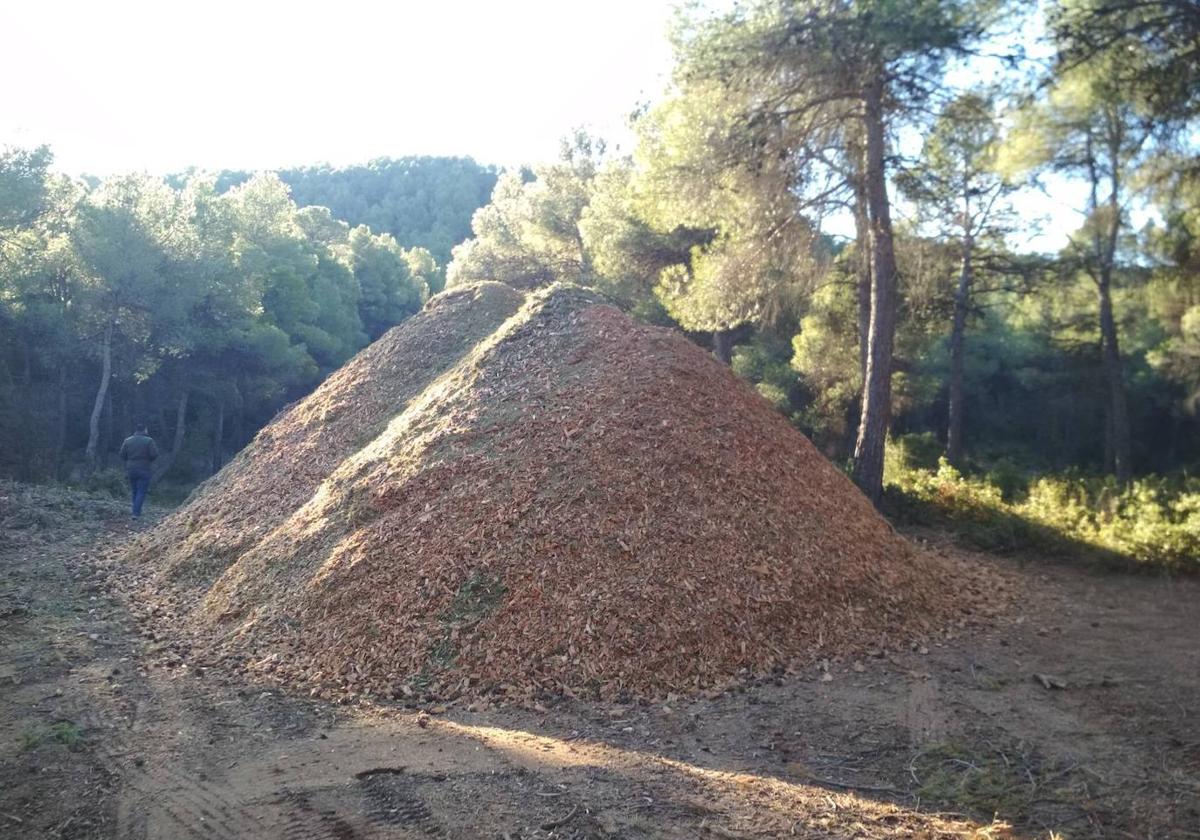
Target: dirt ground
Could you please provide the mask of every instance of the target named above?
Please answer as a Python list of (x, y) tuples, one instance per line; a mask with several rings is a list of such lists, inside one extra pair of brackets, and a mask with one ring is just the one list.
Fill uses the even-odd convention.
[[(198, 666), (171, 642), (138, 625), (111, 588), (115, 574), (96, 560), (138, 527), (121, 518), (117, 506), (95, 505), (82, 512), (9, 518), (0, 538), (0, 838), (280, 838), (287, 840), (395, 838), (830, 838), (923, 837), (1200, 838), (1200, 582), (1099, 573), (1047, 561), (977, 558), (1021, 579), (1028, 594), (1001, 625), (924, 648), (820, 666), (716, 697), (670, 699), (664, 704), (606, 705), (567, 700), (531, 709), (483, 709), (463, 703), (421, 712), (375, 705), (333, 706)], [(939, 535), (921, 534), (942, 551)]]

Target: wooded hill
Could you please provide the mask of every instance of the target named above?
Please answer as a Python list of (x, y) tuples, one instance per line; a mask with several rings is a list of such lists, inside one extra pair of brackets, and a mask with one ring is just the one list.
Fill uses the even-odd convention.
[[(344, 170), (317, 168), (283, 173), (194, 173), (166, 178), (138, 175), (76, 180), (52, 172), (49, 149), (6, 150), (0, 158), (0, 472), (27, 479), (65, 478), (104, 469), (134, 421), (146, 422), (164, 450), (157, 472), (186, 484), (212, 473), (283, 405), (301, 396), (382, 332), (417, 311), (442, 281), (443, 266), (423, 242), (445, 256), (494, 180), (491, 170), (464, 159), (403, 159)], [(294, 179), (303, 195), (342, 206), (353, 218), (347, 223), (325, 207), (298, 203), (283, 177)], [(361, 223), (365, 217), (406, 239)]]

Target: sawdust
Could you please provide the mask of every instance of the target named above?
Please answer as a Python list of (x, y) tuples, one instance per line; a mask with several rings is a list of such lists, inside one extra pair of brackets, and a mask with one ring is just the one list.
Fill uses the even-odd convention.
[(706, 689), (844, 654), (896, 646), (985, 616), (1005, 599), (1003, 583), (979, 569), (921, 553), (895, 534), (858, 491), (790, 424), (726, 368), (677, 333), (639, 324), (590, 293), (562, 286), (528, 295), (486, 283), (436, 297), (424, 313), (393, 330), (262, 432), (252, 446), (131, 552), (152, 573), (144, 592), (213, 654), (233, 657), (265, 675), (327, 695), (446, 698), (463, 694), (526, 697), (545, 692), (620, 698)]

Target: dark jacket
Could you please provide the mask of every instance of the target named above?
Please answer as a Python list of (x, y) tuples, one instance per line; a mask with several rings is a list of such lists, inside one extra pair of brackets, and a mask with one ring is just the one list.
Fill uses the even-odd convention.
[(151, 470), (151, 464), (158, 456), (158, 449), (153, 439), (143, 434), (134, 434), (126, 439), (123, 443), (120, 450), (120, 456), (125, 465), (126, 471), (130, 473), (149, 474)]

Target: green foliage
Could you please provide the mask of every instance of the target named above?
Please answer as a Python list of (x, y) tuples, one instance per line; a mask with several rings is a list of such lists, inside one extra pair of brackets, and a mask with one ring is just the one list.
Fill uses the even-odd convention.
[(788, 413), (800, 385), (797, 375), (788, 363), (789, 349), (785, 343), (768, 334), (760, 333), (749, 343), (740, 345), (734, 350), (731, 365), (735, 373), (753, 383), (759, 393), (781, 411)]
[(942, 460), (936, 470), (908, 466), (911, 459), (903, 444), (889, 448), (885, 480), (887, 501), (893, 512), (908, 521), (949, 526), (960, 531), (969, 541), (987, 549), (1032, 550), (1121, 562), (1142, 568), (1183, 573), (1200, 573), (1200, 479), (1152, 477), (1137, 480), (1122, 491), (1112, 478), (1087, 478), (1071, 476), (1041, 476), (1020, 483), (1007, 465), (983, 478), (966, 477)]
[[(465, 631), (493, 612), (501, 605), (506, 589), (501, 579), (480, 571), (475, 571), (461, 584), (449, 606), (439, 616), (443, 634), (431, 645), (428, 655), (428, 667), (437, 669), (444, 668), (452, 664), (458, 653), (457, 641), (460, 632)], [(414, 681), (419, 684), (428, 680), (429, 676), (427, 672)]]
[(943, 453), (943, 447), (932, 431), (894, 436), (889, 442), (886, 452), (885, 463), (890, 474), (894, 473), (903, 474), (913, 470), (926, 470), (937, 469)]
[[(28, 478), (69, 477), (96, 405), (99, 472), (89, 481), (104, 482), (106, 455), (117, 448), (135, 419), (148, 421), (166, 456), (158, 462), (179, 481), (193, 480), (222, 464), (224, 451), (238, 448), (285, 403), (299, 396), (374, 338), (422, 308), (438, 268), (431, 253), (421, 248), (403, 249), (392, 236), (345, 224), (324, 207), (298, 207), (277, 175), (257, 175), (221, 192), (213, 177), (197, 175), (185, 180), (126, 174), (89, 185), (47, 174), (48, 153), (40, 150), (0, 155), (0, 455), (0, 471)], [(100, 376), (106, 356), (112, 363), (111, 379)]]
[(447, 273), (448, 287), (491, 279), (521, 288), (533, 288), (561, 281), (596, 288), (641, 318), (656, 323), (673, 323), (662, 298), (652, 292), (660, 271), (686, 261), (695, 238), (692, 232), (679, 230), (666, 233), (653, 229), (643, 216), (629, 159), (606, 160), (604, 143), (580, 132), (563, 144), (559, 160), (521, 172), (507, 172), (498, 180), (490, 204), (478, 210), (472, 220), (472, 237), (455, 248)]
[(420, 310), (428, 296), (428, 281), (426, 276), (414, 274), (413, 267), (429, 266), (433, 261), (428, 251), (412, 257), (390, 235), (374, 236), (366, 226), (359, 225), (350, 232), (348, 246), (350, 250), (351, 268), (357, 282), (360, 294), (359, 312), (370, 339), (375, 339), (387, 329)]
[(494, 576), (477, 571), (467, 578), (455, 594), (454, 599), (440, 619), (449, 624), (473, 623), (494, 611), (501, 603), (506, 590), (502, 580)]
[(504, 173), (498, 181), (489, 204), (476, 212), (471, 223), (473, 237), (455, 248), (447, 272), (447, 286), (452, 287), (485, 280), (497, 280), (519, 287), (531, 288), (559, 281), (581, 283), (587, 270), (586, 255), (578, 227), (583, 210), (587, 206), (589, 185), (595, 168), (588, 160), (579, 165), (564, 161), (534, 168), (532, 180), (525, 181), (517, 172)]
[(654, 294), (654, 288), (664, 270), (687, 262), (693, 247), (708, 237), (706, 232), (679, 227), (664, 232), (648, 223), (633, 161), (626, 159), (607, 161), (592, 181), (590, 200), (579, 221), (580, 234), (587, 252), (595, 286), (626, 306), (639, 317), (650, 322), (664, 324), (673, 322), (661, 298)]
[(31, 225), (46, 208), (47, 170), (53, 158), (48, 147), (43, 146), (32, 150), (6, 147), (0, 150), (0, 232), (11, 231)]
[[(436, 265), (426, 273), (419, 272), (434, 293), (441, 290), (444, 282), (442, 268), (450, 262), (452, 248), (469, 236), (472, 213), (487, 202), (499, 176), (495, 168), (482, 165), (467, 157), (428, 157), (378, 158), (364, 165), (336, 168), (326, 165), (280, 170), (278, 176), (289, 188), (296, 204), (328, 207), (333, 217), (354, 226), (365, 225), (377, 233), (391, 235), (402, 247), (424, 249), (430, 253)], [(224, 191), (250, 178), (246, 172), (222, 172), (219, 186)]]
[[(758, 132), (747, 110), (771, 93), (731, 82), (738, 69), (726, 52), (739, 48), (734, 44), (773, 32), (767, 3), (725, 19), (680, 19), (674, 37), (678, 64), (671, 94), (638, 120), (635, 178), (638, 211), (651, 229), (663, 236), (687, 236), (693, 243), (673, 261), (660, 265), (656, 293), (672, 317), (688, 330), (723, 331), (749, 323), (771, 322), (820, 274), (825, 256), (808, 216), (795, 156), (773, 144), (769, 150), (757, 148)], [(779, 55), (754, 42), (738, 53), (771, 62)]]
[(1002, 457), (992, 465), (985, 474), (986, 481), (1000, 491), (1001, 499), (1006, 503), (1011, 503), (1027, 495), (1029, 491), (1029, 476), (1015, 461), (1008, 457)]
[(116, 499), (125, 499), (129, 494), (129, 486), (127, 478), (120, 470), (114, 468), (98, 470), (88, 475), (77, 484), (78, 488), (88, 493), (104, 495)]
[(800, 320), (798, 333), (792, 339), (793, 354), (791, 363), (805, 387), (808, 397), (800, 411), (801, 425), (822, 449), (828, 451), (845, 445), (852, 433), (853, 424), (851, 416), (862, 387), (856, 317), (856, 305), (852, 285), (847, 281), (830, 283), (817, 290), (808, 301), (807, 310)]
[(1049, 25), (1058, 46), (1059, 70), (1081, 67), (1085, 72), (1105, 72), (1121, 84), (1126, 96), (1144, 103), (1158, 120), (1180, 124), (1200, 113), (1200, 69), (1196, 61), (1195, 46), (1200, 36), (1200, 14), (1191, 0), (1146, 0), (1142, 3), (1123, 0), (1057, 0), (1049, 5)]
[(1182, 170), (1185, 174), (1169, 181), (1159, 196), (1164, 222), (1147, 231), (1147, 245), (1160, 267), (1145, 289), (1148, 314), (1161, 329), (1161, 334), (1152, 339), (1146, 359), (1153, 370), (1181, 389), (1183, 410), (1193, 415), (1200, 409), (1200, 173), (1194, 170), (1188, 174), (1185, 161), (1171, 159), (1161, 164)]

